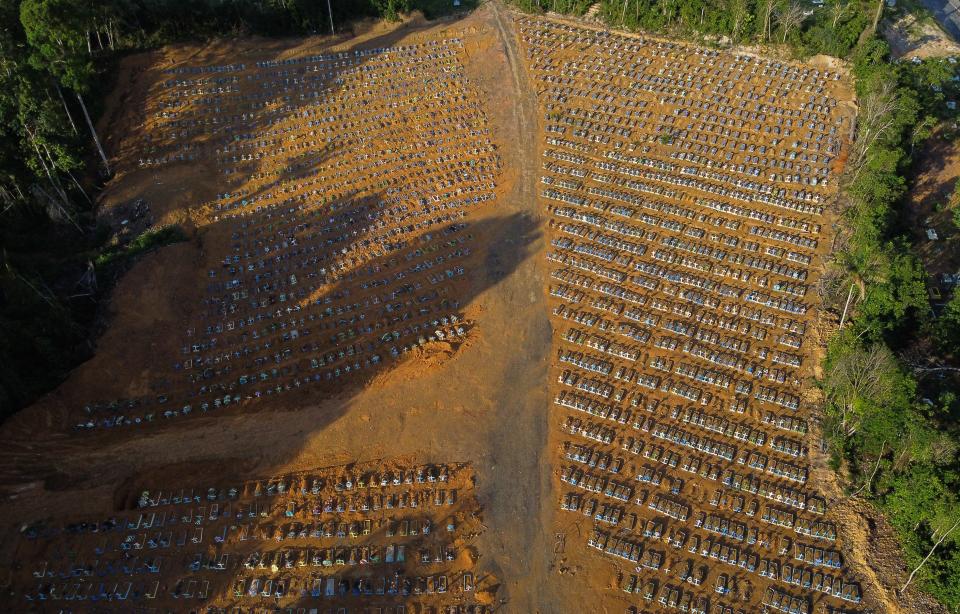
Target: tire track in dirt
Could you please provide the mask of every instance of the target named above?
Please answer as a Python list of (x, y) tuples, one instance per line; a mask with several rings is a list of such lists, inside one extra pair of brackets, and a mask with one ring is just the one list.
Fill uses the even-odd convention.
[[(559, 611), (544, 583), (548, 573), (546, 527), (550, 526), (545, 516), (552, 508), (544, 505), (544, 497), (549, 491), (549, 467), (541, 461), (547, 438), (547, 400), (544, 386), (551, 335), (543, 293), (543, 277), (540, 267), (543, 244), (540, 240), (535, 250), (500, 287), (502, 291), (491, 294), (487, 310), (498, 313), (489, 321), (514, 323), (511, 331), (500, 331), (489, 337), (492, 344), (499, 346), (497, 353), (505, 358), (504, 379), (496, 389), (493, 405), (497, 414), (487, 443), (490, 465), (484, 468), (489, 476), (481, 490), (491, 527), (488, 533), (495, 574), (505, 580), (500, 596), (506, 612)], [(537, 152), (534, 138), (534, 98), (519, 64), (516, 42), (508, 17), (497, 2), (486, 4), (492, 16), (510, 75), (499, 79), (503, 91), (490, 93), (508, 101), (509, 119), (503, 124), (509, 142), (505, 152), (506, 165), (520, 172), (512, 191), (501, 203), (509, 213), (518, 212), (542, 224), (535, 198), (536, 173), (533, 168)], [(510, 237), (503, 244), (491, 246), (487, 275), (495, 275), (501, 260), (511, 258)]]

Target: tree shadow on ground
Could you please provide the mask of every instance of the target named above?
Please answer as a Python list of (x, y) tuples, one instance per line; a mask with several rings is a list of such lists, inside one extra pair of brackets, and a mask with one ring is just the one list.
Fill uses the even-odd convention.
[[(376, 254), (366, 246), (356, 250), (352, 241), (337, 262), (345, 267), (335, 275), (325, 273), (317, 289), (286, 306), (317, 312), (362, 302), (368, 318), (362, 323), (373, 329), (342, 338), (335, 334), (360, 325), (351, 317), (330, 316), (305, 335), (282, 342), (295, 352), (308, 341), (318, 346), (275, 364), (292, 370), (278, 379), (285, 389), (272, 403), (263, 402), (264, 394), (237, 404), (147, 428), (131, 427), (121, 435), (117, 429), (67, 439), (58, 435), (46, 441), (22, 442), (13, 437), (2, 462), (4, 481), (24, 483), (30, 480), (45, 480), (47, 490), (90, 489), (122, 483), (135, 473), (142, 475), (157, 469), (152, 450), (182, 435), (229, 427), (249, 412), (288, 412), (335, 396), (345, 400), (339, 404), (325, 404), (322, 412), (313, 411), (311, 427), (304, 431), (283, 430), (281, 457), (291, 457), (308, 445), (310, 438), (347, 413), (350, 399), (375, 378), (407, 362), (418, 360), (415, 350), (403, 350), (420, 343), (421, 336), (429, 347), (447, 346), (446, 352), (454, 352), (461, 338), (449, 339), (450, 326), (441, 320), (456, 312), (467, 337), (471, 334), (469, 316), (480, 295), (509, 278), (530, 256), (541, 235), (536, 220), (521, 214), (498, 214), (494, 203), (476, 204), (468, 217), (400, 231), (388, 252)], [(190, 452), (190, 462), (178, 466), (185, 476), (219, 478), (235, 470), (242, 474), (257, 464), (242, 454), (243, 440), (227, 449), (206, 454), (202, 447)], [(221, 218), (199, 226), (196, 238), (213, 263), (228, 254), (235, 220)], [(321, 206), (344, 205), (337, 212), (347, 214), (388, 197), (383, 186), (366, 186), (358, 191), (347, 187)], [(352, 361), (346, 349), (359, 346), (365, 357), (380, 355), (380, 361), (346, 373), (344, 367)], [(345, 147), (331, 146), (309, 158), (314, 165), (325, 164), (353, 152)], [(442, 192), (442, 188), (410, 177), (392, 186), (408, 190), (415, 187), (429, 194)], [(357, 45), (364, 48), (390, 46), (409, 32), (395, 32)], [(370, 208), (356, 230), (361, 231), (392, 220)], [(468, 247), (470, 252), (410, 273), (409, 268)], [(391, 273), (390, 287), (362, 287), (366, 280)], [(305, 222), (305, 212), (296, 212), (283, 224), (291, 229)], [(180, 375), (172, 375), (171, 391), (188, 393)], [(195, 284), (204, 284), (208, 267), (197, 265)], [(312, 365), (312, 357), (337, 355), (319, 368)], [(258, 172), (268, 166), (256, 163), (242, 169), (241, 174)], [(429, 341), (439, 327), (445, 329), (445, 339)], [(254, 198), (270, 187), (264, 186), (244, 197)], [(450, 245), (446, 244), (471, 234), (471, 241)], [(150, 361), (162, 363), (170, 357), (150, 355)], [(290, 178), (310, 167), (288, 169)], [(246, 286), (255, 274), (239, 273)], [(465, 274), (447, 275), (462, 266)], [(303, 384), (306, 375), (321, 377)], [(285, 387), (293, 381), (302, 382), (287, 391)], [(278, 290), (272, 290), (271, 299), (277, 301)], [(295, 117), (298, 109), (290, 109), (287, 115)], [(396, 279), (396, 272), (405, 272), (403, 279)], [(340, 368), (340, 376), (326, 376)], [(396, 310), (385, 306), (403, 303)], [(128, 462), (115, 462), (121, 454)], [(453, 224), (466, 226), (453, 231)]]
[[(319, 152), (311, 151), (296, 159), (304, 159), (300, 164), (292, 159), (283, 160), (283, 179), (294, 177), (298, 172), (309, 174), (310, 169), (320, 167), (338, 156), (347, 156), (352, 152), (346, 147), (338, 147), (336, 143), (325, 145)], [(377, 49), (390, 47), (406, 36), (436, 24), (423, 24), (418, 26), (403, 26), (391, 30), (381, 35), (360, 41), (344, 49), (343, 53), (349, 56), (360, 49)], [(220, 253), (225, 256), (230, 253), (230, 235), (225, 224), (213, 223), (200, 226), (197, 238), (203, 252)], [(234, 176), (248, 176), (271, 169), (271, 161), (265, 158), (243, 165), (235, 171)], [(284, 111), (284, 121), (299, 117), (303, 107), (312, 101), (308, 98), (291, 97)], [(164, 375), (164, 368), (156, 363), (159, 356), (151, 356), (151, 369), (156, 369), (159, 375), (155, 393), (167, 397), (164, 381), (176, 378), (175, 374), (168, 373)], [(337, 89), (338, 69), (334, 69), (318, 87), (328, 86)], [(348, 199), (357, 191), (353, 188), (337, 192), (331, 200)], [(14, 454), (18, 453), (16, 441), (24, 438), (25, 432), (14, 430), (11, 440)], [(262, 130), (270, 124), (264, 119), (250, 123), (249, 130)], [(120, 166), (128, 168), (136, 164), (127, 153), (121, 154)], [(204, 56), (205, 48), (192, 61), (196, 63), (212, 62), (217, 58)], [(249, 194), (247, 198), (254, 199), (264, 192), (279, 186), (273, 183), (259, 188), (259, 194)], [(357, 56), (358, 63), (343, 68), (360, 69), (367, 59), (375, 56)], [(73, 419), (68, 415), (63, 425), (64, 430), (69, 431), (73, 425)], [(194, 164), (190, 161), (172, 166), (190, 167)], [(283, 59), (285, 54), (282, 50), (276, 53), (276, 58)], [(164, 75), (158, 75), (155, 80), (164, 80)], [(368, 198), (376, 199), (377, 195), (369, 193)], [(197, 172), (204, 174), (205, 168), (198, 168)], [(168, 175), (172, 168), (161, 171)], [(36, 458), (36, 454), (28, 453), (28, 457)], [(22, 466), (18, 459), (14, 463)], [(124, 163), (124, 155), (129, 156)], [(213, 180), (216, 185), (221, 180)], [(73, 405), (81, 405), (74, 400)]]

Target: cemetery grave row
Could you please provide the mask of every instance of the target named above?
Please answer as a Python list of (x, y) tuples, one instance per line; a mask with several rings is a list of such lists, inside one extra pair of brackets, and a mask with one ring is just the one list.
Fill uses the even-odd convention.
[(492, 579), (475, 573), (476, 550), (472, 543), (481, 530), (472, 469), (465, 465), (406, 466), (393, 462), (333, 467), (265, 479), (208, 486), (189, 486), (183, 477), (166, 479), (164, 485), (142, 490), (120, 509), (101, 516), (40, 521), (21, 527), (15, 555), (20, 564), (9, 597), (16, 611), (49, 611), (163, 611), (167, 609), (213, 612), (254, 611), (259, 608), (290, 607), (291, 611), (386, 612), (481, 612)]

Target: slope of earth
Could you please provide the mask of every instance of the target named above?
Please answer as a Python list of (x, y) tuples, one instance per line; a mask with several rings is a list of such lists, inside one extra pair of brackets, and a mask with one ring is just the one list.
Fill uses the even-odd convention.
[(890, 45), (893, 57), (898, 58), (906, 57), (910, 58), (917, 57), (921, 58), (934, 57), (954, 56), (960, 54), (960, 46), (931, 18), (918, 19), (914, 14), (910, 13), (883, 21), (881, 28), (884, 37)]

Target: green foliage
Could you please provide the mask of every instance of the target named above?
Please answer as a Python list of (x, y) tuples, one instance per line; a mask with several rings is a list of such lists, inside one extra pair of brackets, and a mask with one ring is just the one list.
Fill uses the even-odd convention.
[[(960, 298), (953, 297), (936, 323), (925, 323), (929, 309), (925, 285), (925, 273), (908, 240), (897, 235), (898, 206), (907, 186), (904, 180), (911, 162), (907, 152), (929, 137), (938, 117), (935, 86), (945, 90), (952, 82), (953, 69), (945, 69), (947, 62), (891, 65), (886, 44), (873, 38), (863, 43), (853, 58), (857, 90), (863, 110), (858, 136), (870, 145), (844, 186), (850, 204), (842, 219), (850, 238), (844, 250), (835, 255), (835, 262), (845, 269), (850, 282), (861, 288), (852, 323), (829, 340), (822, 385), (826, 394), (825, 433), (831, 448), (831, 466), (846, 467), (852, 477), (851, 487), (874, 500), (886, 513), (896, 529), (911, 568), (917, 566), (960, 515), (957, 494), (960, 489), (960, 440), (955, 419), (957, 395), (946, 389), (936, 396), (941, 404), (918, 398), (921, 382), (891, 351), (923, 340), (917, 338), (930, 329), (941, 352), (954, 355), (960, 346)], [(960, 589), (956, 580), (960, 565), (960, 529), (939, 545), (913, 581), (945, 603), (953, 611), (960, 611)], [(870, 107), (883, 110), (870, 118)]]
[(901, 65), (902, 78), (914, 90), (918, 93), (919, 102), (922, 113), (937, 119), (947, 119), (954, 115), (946, 106), (946, 100), (955, 98), (960, 93), (960, 89), (953, 79), (957, 74), (957, 64), (952, 64), (944, 58), (928, 58), (918, 64), (907, 62)]
[(452, 0), (411, 0), (411, 10), (421, 10), (427, 19), (433, 19), (458, 11), (472, 10), (478, 6), (479, 0), (461, 0), (459, 7), (455, 7)]
[[(709, 37), (714, 40), (722, 38), (734, 43), (785, 42), (799, 55), (810, 55), (823, 53), (841, 57), (848, 57), (869, 22), (866, 5), (858, 0), (835, 0), (823, 7), (810, 7), (804, 3), (792, 3), (786, 0), (775, 0), (771, 9), (769, 23), (772, 38), (768, 42), (765, 32), (767, 1), (761, 0), (600, 0), (600, 14), (608, 25), (629, 30), (671, 34), (698, 38)], [(569, 14), (582, 14), (591, 3), (577, 0), (510, 0), (515, 5), (527, 12), (551, 11)], [(801, 23), (786, 29), (782, 18), (791, 4), (798, 4)], [(812, 14), (804, 15), (806, 8), (812, 8)]]
[(601, 13), (610, 25), (629, 29), (656, 32), (672, 32), (691, 35), (725, 36), (745, 41), (755, 33), (752, 27), (755, 2), (751, 0), (725, 0), (717, 3), (705, 0), (602, 0)]
[(529, 13), (543, 13), (548, 11), (562, 14), (582, 16), (595, 3), (594, 0), (506, 0), (522, 11)]
[(374, 0), (374, 5), (377, 9), (378, 13), (386, 19), (390, 21), (399, 21), (401, 13), (406, 13), (410, 11), (410, 0)]
[(906, 251), (898, 253), (894, 252), (897, 248), (889, 243), (879, 255), (881, 259), (877, 267), (873, 271), (864, 299), (858, 306), (854, 329), (865, 334), (867, 340), (886, 340), (891, 343), (896, 343), (893, 333), (902, 332), (907, 328), (921, 324), (928, 308), (924, 272), (921, 264), (914, 255)]
[(943, 352), (953, 354), (960, 348), (960, 292), (955, 291), (950, 299), (947, 303), (942, 314), (937, 320), (935, 326), (936, 334), (936, 338), (939, 348)]
[(847, 57), (856, 44), (861, 34), (870, 22), (867, 11), (863, 10), (863, 3), (853, 0), (832, 0), (823, 7), (816, 10), (812, 20), (801, 38), (801, 48), (805, 55), (825, 54), (841, 57)]
[(49, 71), (62, 85), (82, 93), (87, 91), (93, 71), (93, 63), (90, 55), (86, 53), (86, 27), (91, 17), (87, 4), (69, 0), (23, 0), (20, 6), (20, 20), (30, 47), (29, 61), (39, 70)]
[(157, 248), (188, 240), (181, 227), (175, 226), (165, 226), (158, 229), (144, 232), (126, 245), (112, 247), (101, 252), (95, 260), (95, 264), (99, 270), (121, 264), (127, 265), (140, 256)]
[(829, 403), (827, 409), (827, 422), (835, 442), (847, 452), (853, 451), (878, 456), (899, 438), (904, 426), (903, 419), (914, 398), (915, 382), (900, 366), (890, 350), (880, 342), (866, 346), (852, 330), (848, 329), (830, 342), (824, 366), (825, 374), (824, 387)]

